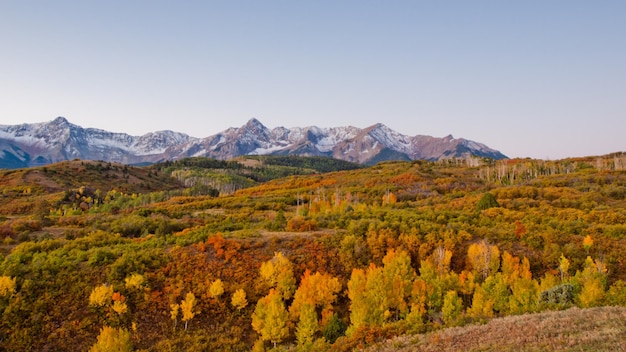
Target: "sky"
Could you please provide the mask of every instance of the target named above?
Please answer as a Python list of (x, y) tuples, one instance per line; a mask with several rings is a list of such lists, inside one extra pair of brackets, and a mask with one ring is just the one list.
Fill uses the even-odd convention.
[(380, 122), (405, 135), (453, 136), (483, 143), (511, 157), (549, 159), (606, 154), (626, 149), (626, 1), (531, 0), (527, 1), (372, 1), (368, 0), (264, 1), (61, 0), (0, 0), (0, 124), (7, 125), (51, 121), (59, 115), (80, 126), (138, 135), (160, 130), (171, 130), (203, 138), (256, 118), (268, 127), (336, 127), (349, 125), (364, 128)]

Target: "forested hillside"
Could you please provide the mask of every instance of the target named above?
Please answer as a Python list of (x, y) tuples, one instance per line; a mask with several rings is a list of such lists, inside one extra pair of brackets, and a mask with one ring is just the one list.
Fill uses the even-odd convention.
[(196, 195), (201, 194), (207, 194), (207, 190), (213, 190), (223, 194), (230, 194), (237, 190), (254, 186), (274, 179), (297, 175), (305, 175), (335, 171), (360, 169), (362, 166), (358, 164), (326, 157), (263, 156), (245, 156), (230, 160), (218, 160), (201, 157), (180, 159), (180, 160), (162, 162), (151, 166), (150, 168), (170, 175), (178, 180), (188, 188)]
[[(211, 350), (355, 350), (401, 334), (421, 333), (513, 315), (570, 308), (626, 304), (626, 154), (562, 160), (453, 160), (438, 162), (389, 162), (366, 168), (327, 172), (315, 168), (311, 161), (291, 161), (287, 167), (314, 170), (305, 176), (300, 170), (280, 178), (252, 179), (253, 183), (209, 193), (216, 185), (200, 182), (206, 190), (187, 180), (207, 177), (207, 170), (226, 169), (231, 166), (205, 167), (215, 160), (188, 160), (186, 165), (165, 164), (142, 168), (122, 167), (120, 177), (94, 168), (107, 168), (106, 163), (84, 162), (82, 169), (55, 167), (54, 172), (77, 176), (70, 184), (42, 182), (51, 169), (25, 169), (2, 173), (0, 208), (0, 234), (2, 238), (0, 270), (0, 349), (12, 351), (79, 350), (103, 351), (105, 345), (118, 345), (120, 350), (170, 351)], [(189, 188), (175, 189), (183, 182)]]

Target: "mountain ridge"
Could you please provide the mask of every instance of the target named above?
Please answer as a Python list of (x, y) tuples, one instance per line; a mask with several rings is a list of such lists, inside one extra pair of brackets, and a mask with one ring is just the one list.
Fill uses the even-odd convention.
[(207, 137), (199, 138), (168, 130), (151, 132), (140, 136), (136, 136), (93, 128), (85, 128), (71, 123), (64, 117), (58, 117), (52, 121), (17, 125), (0, 125), (0, 168), (13, 168), (39, 166), (61, 161), (74, 159), (99, 160), (130, 164), (147, 163), (201, 156), (224, 160), (243, 155), (263, 155), (267, 154), (313, 156), (324, 156), (364, 164), (368, 164), (388, 160), (435, 160), (475, 156), (496, 159), (507, 158), (504, 154), (481, 143), (461, 138), (455, 139), (451, 135), (441, 138), (420, 135), (412, 136), (404, 135), (380, 123), (364, 128), (349, 126), (322, 128), (315, 126), (287, 128), (281, 127), (270, 129), (254, 117), (241, 127), (232, 127)]

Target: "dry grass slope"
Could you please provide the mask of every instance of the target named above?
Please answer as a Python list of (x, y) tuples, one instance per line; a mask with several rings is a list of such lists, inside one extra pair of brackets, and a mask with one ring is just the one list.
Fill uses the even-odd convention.
[(587, 309), (572, 308), (565, 311), (557, 311), (506, 317), (492, 320), (486, 324), (447, 329), (422, 335), (407, 335), (392, 339), (381, 345), (371, 347), (368, 351), (515, 351), (626, 351), (626, 307), (599, 307)]

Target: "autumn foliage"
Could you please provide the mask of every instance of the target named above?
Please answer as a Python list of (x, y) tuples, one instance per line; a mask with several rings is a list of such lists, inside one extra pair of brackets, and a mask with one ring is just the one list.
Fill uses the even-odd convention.
[[(430, 332), (513, 315), (571, 308), (626, 304), (626, 171), (620, 166), (621, 154), (611, 156), (553, 161), (524, 160), (467, 162), (462, 161), (382, 163), (368, 168), (294, 176), (252, 182), (256, 187), (240, 188), (242, 180), (225, 195), (203, 194), (199, 185), (176, 190), (162, 178), (166, 170), (186, 180), (205, 176), (197, 159), (176, 173), (175, 164), (149, 169), (120, 167), (116, 172), (144, 183), (128, 190), (98, 188), (108, 184), (103, 178), (118, 175), (93, 162), (71, 171), (80, 183), (62, 190), (27, 183), (27, 171), (16, 171), (0, 181), (3, 196), (0, 200), (0, 234), (2, 240), (0, 270), (0, 349), (7, 350), (184, 350), (241, 350), (277, 348), (307, 350), (353, 350), (400, 334)], [(236, 169), (240, 178), (252, 169)], [(158, 184), (168, 185), (162, 189), (147, 189)]]

